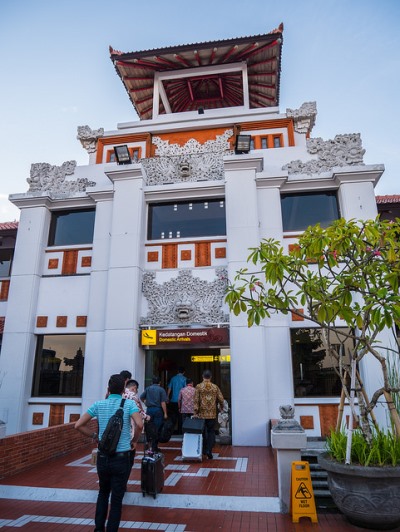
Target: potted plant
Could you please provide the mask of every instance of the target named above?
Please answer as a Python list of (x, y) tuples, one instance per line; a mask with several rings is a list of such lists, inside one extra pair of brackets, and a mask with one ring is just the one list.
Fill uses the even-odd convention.
[[(335, 371), (340, 378), (341, 392), (338, 422), (328, 441), (327, 452), (321, 459), (322, 466), (328, 471), (330, 488), (335, 502), (354, 524), (382, 529), (400, 526), (400, 421), (397, 398), (400, 390), (398, 376), (399, 344), (395, 329), (400, 325), (400, 297), (399, 290), (400, 268), (400, 218), (393, 222), (377, 220), (349, 220), (339, 219), (326, 228), (316, 225), (306, 229), (287, 253), (279, 241), (272, 239), (263, 240), (257, 248), (252, 248), (248, 261), (250, 267), (238, 271), (234, 283), (228, 287), (226, 300), (233, 314), (247, 313), (249, 326), (257, 325), (274, 313), (292, 313), (318, 326), (320, 339), (325, 350), (334, 361)], [(379, 388), (367, 394), (363, 385), (360, 368), (372, 356), (381, 372)], [(366, 480), (369, 472), (376, 481), (380, 470), (380, 478), (367, 493), (339, 493), (357, 473), (362, 470), (361, 485), (372, 487), (372, 480)], [(369, 456), (387, 453), (388, 449), (392, 450), (387, 460), (359, 460), (362, 454)], [(345, 402), (350, 408), (349, 426), (344, 431), (342, 419)], [(387, 416), (377, 421), (376, 408), (377, 402), (385, 404)], [(378, 486), (383, 488), (383, 495), (378, 494)], [(394, 364), (390, 373), (388, 359)], [(340, 468), (346, 473), (339, 478)], [(384, 502), (389, 504), (385, 511)]]

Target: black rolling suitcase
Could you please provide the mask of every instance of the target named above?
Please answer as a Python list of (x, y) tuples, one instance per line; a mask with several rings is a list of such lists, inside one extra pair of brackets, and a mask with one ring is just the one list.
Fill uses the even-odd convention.
[(144, 454), (141, 465), (141, 490), (144, 498), (145, 494), (152, 495), (155, 499), (158, 493), (162, 491), (164, 484), (164, 456), (160, 453), (153, 453), (148, 450), (147, 438), (145, 438), (144, 447)]

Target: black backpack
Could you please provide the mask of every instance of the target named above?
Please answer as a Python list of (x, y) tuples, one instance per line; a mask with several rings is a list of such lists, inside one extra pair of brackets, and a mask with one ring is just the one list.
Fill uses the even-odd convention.
[(118, 409), (110, 418), (99, 442), (98, 447), (99, 451), (104, 454), (111, 455), (115, 454), (122, 430), (123, 424), (123, 407), (125, 402), (125, 398), (123, 398)]

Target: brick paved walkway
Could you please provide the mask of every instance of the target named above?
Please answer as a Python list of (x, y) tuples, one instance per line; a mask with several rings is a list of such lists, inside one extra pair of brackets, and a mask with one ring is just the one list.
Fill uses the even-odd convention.
[[(365, 529), (353, 526), (340, 514), (318, 514), (318, 524), (312, 524), (308, 518), (302, 518), (298, 524), (293, 524), (290, 515), (281, 514), (279, 507), (276, 467), (271, 448), (249, 447), (216, 446), (214, 459), (199, 463), (182, 461), (179, 440), (163, 445), (165, 460), (165, 485), (163, 491), (157, 498), (143, 497), (140, 488), (140, 451), (136, 457), (125, 497), (120, 530), (162, 530), (170, 532), (222, 531), (237, 532), (298, 532), (307, 530), (333, 532), (361, 531)], [(90, 448), (52, 461), (28, 471), (0, 481), (0, 531), (18, 528), (23, 531), (88, 532), (94, 529), (93, 520), (97, 490), (97, 477), (95, 469), (90, 462)]]

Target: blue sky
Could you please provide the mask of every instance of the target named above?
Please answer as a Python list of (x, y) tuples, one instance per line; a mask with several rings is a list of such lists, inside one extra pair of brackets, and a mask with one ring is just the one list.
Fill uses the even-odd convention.
[(1, 156), (0, 193), (0, 222), (19, 219), (19, 211), (6, 200), (9, 194), (26, 192), (31, 163), (44, 162), (59, 165), (68, 160), (76, 160), (78, 165), (87, 164), (89, 156), (76, 138), (77, 126), (87, 124), (93, 129), (115, 130), (118, 123), (137, 119), (134, 110), (109, 58), (109, 45), (123, 52), (266, 33), (285, 23), (280, 94), (280, 112), (299, 107), (305, 101), (317, 101), (318, 117), (311, 136), (329, 139), (337, 134), (360, 132), (366, 153), (363, 161), (368, 164), (385, 164), (386, 170), (376, 190), (377, 194), (400, 194), (400, 155), (398, 132), (400, 121), (400, 0), (200, 0), (111, 0), (0, 0), (0, 58), (1, 64), (0, 103), (0, 150)]

